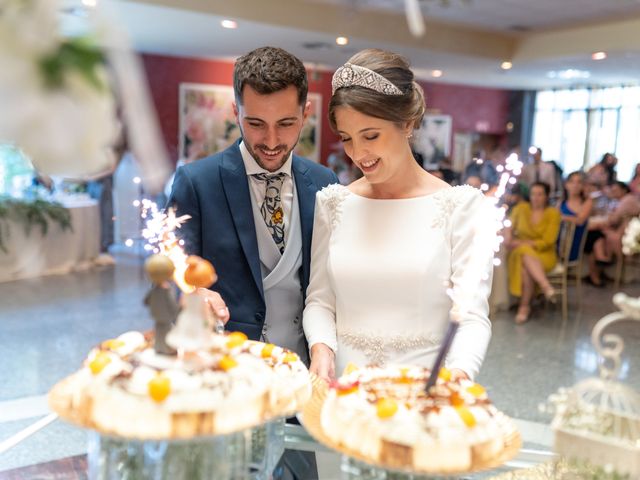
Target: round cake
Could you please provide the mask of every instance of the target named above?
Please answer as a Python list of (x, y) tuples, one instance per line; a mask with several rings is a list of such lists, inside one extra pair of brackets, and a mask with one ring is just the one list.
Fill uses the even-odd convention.
[(129, 438), (146, 439), (188, 438), (199, 435), (215, 435), (233, 432), (255, 426), (274, 418), (293, 415), (312, 394), (308, 370), (295, 353), (273, 345), (250, 341), (240, 331), (220, 335), (212, 334), (208, 347), (180, 355), (164, 355), (155, 353), (153, 333), (127, 332), (114, 339), (108, 340), (91, 350), (81, 369), (55, 386), (49, 396), (51, 407), (64, 418), (101, 432)]
[(468, 471), (475, 465), (481, 465), (499, 456), (505, 447), (505, 439), (515, 433), (514, 423), (492, 405), (484, 388), (479, 384), (466, 380), (451, 381), (450, 372), (443, 368), (436, 383), (427, 395), (425, 389), (430, 373), (427, 368), (396, 366), (352, 369), (332, 384), (322, 405), (320, 416), (321, 429), (331, 442), (371, 462), (389, 467), (416, 471), (448, 473)]

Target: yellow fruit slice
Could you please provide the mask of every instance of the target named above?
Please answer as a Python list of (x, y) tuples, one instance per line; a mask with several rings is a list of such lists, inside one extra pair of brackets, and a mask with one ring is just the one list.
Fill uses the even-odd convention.
[(168, 396), (171, 392), (171, 383), (170, 379), (161, 373), (158, 373), (153, 379), (149, 381), (148, 386), (148, 392), (151, 398), (155, 401), (159, 403), (163, 402)]
[(343, 371), (343, 375), (347, 375), (359, 369), (359, 367), (355, 364), (351, 362), (348, 362)]
[(89, 364), (89, 367), (92, 373), (95, 375), (99, 374), (111, 361), (111, 359), (107, 353), (103, 352), (98, 352), (93, 359)]
[(377, 411), (377, 417), (384, 419), (394, 416), (398, 409), (398, 404), (392, 399), (386, 398), (382, 398), (377, 401), (376, 407)]
[(230, 369), (235, 368), (238, 364), (234, 359), (229, 356), (224, 355), (226, 356), (223, 356), (219, 363), (219, 367), (223, 370), (225, 371), (229, 371)]
[(296, 353), (288, 352), (284, 357), (282, 361), (285, 363), (291, 363), (295, 362), (299, 360), (299, 358)]
[(479, 384), (475, 383), (469, 387), (468, 386), (467, 391), (473, 395), (474, 397), (479, 398), (485, 395), (486, 391), (484, 387)]
[(265, 344), (263, 348), (262, 347), (261, 356), (263, 358), (270, 358), (276, 345), (272, 344)]
[(444, 367), (443, 366), (440, 370), (438, 377), (446, 382), (451, 380), (451, 371), (448, 369)]
[(106, 349), (113, 350), (115, 350), (124, 346), (125, 342), (121, 340), (117, 339), (110, 339), (103, 342), (102, 343), (102, 347)]
[(458, 414), (461, 418), (467, 427), (471, 428), (476, 425), (476, 419), (467, 407), (462, 406), (458, 406), (454, 408)]
[(244, 333), (240, 332), (233, 332), (228, 335), (227, 346), (227, 348), (231, 349), (242, 345), (248, 338)]

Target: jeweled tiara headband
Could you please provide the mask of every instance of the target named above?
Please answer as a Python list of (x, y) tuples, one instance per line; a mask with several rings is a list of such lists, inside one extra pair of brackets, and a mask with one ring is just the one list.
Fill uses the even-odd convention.
[(337, 69), (332, 78), (332, 94), (340, 88), (354, 86), (358, 86), (373, 90), (382, 94), (395, 96), (404, 94), (398, 87), (381, 75), (367, 68), (349, 63), (345, 63), (344, 65)]

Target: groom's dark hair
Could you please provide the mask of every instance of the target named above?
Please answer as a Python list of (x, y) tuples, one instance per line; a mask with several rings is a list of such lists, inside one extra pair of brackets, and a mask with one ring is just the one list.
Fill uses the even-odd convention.
[(243, 105), (242, 95), (244, 86), (248, 85), (260, 94), (270, 94), (284, 89), (291, 85), (296, 87), (298, 94), (298, 103), (302, 106), (306, 104), (308, 89), (308, 82), (305, 67), (299, 59), (281, 48), (267, 46), (256, 49), (238, 58), (235, 64), (233, 76), (235, 100), (238, 105)]

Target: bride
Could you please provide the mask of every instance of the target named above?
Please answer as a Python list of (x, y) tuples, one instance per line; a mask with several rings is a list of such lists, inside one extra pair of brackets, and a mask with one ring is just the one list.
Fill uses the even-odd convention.
[[(413, 158), (409, 141), (414, 129), (419, 127), (425, 110), (423, 93), (405, 59), (397, 54), (369, 48), (358, 53), (334, 73), (332, 84), (333, 92), (329, 107), (329, 117), (332, 129), (339, 134), (345, 152), (365, 176), (347, 186), (332, 185), (317, 193), (312, 245), (311, 272), (303, 323), (311, 354), (311, 371), (327, 380), (334, 378), (350, 362), (360, 366), (375, 363), (416, 364), (431, 367), (447, 327), (450, 310), (460, 292), (461, 281), (472, 255), (470, 247), (483, 199), (481, 192), (469, 186), (452, 187), (423, 170)], [(465, 292), (467, 308), (445, 363), (455, 377), (473, 378), (478, 372), (491, 336), (487, 299), (490, 292), (493, 252), (489, 249), (481, 260), (486, 273), (473, 292)]]

